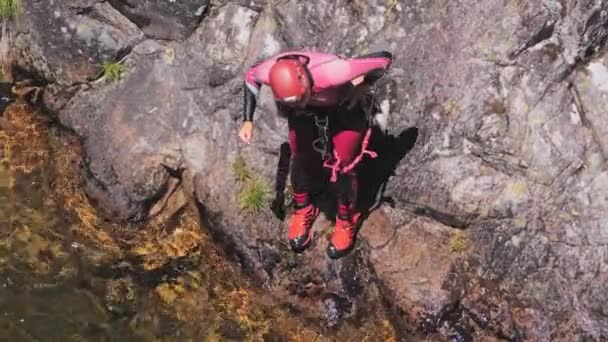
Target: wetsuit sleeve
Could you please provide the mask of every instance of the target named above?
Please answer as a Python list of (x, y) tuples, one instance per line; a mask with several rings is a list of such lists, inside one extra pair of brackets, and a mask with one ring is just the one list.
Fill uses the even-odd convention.
[(244, 106), (243, 121), (252, 121), (256, 107), (257, 98), (262, 85), (269, 85), (269, 73), (272, 66), (275, 62), (275, 58), (274, 57), (260, 61), (248, 69), (245, 76), (244, 87)]
[(353, 69), (357, 71), (362, 70), (365, 76), (364, 81), (365, 84), (372, 84), (385, 75), (385, 74), (392, 64), (392, 54), (386, 51), (381, 51), (357, 57), (350, 60)]
[(364, 83), (369, 84), (373, 83), (383, 76), (390, 67), (392, 62), (392, 54), (386, 51), (382, 51), (362, 56), (345, 59), (340, 59), (321, 67), (323, 75), (328, 75), (327, 80), (330, 84), (325, 85), (331, 87), (343, 85), (364, 74)]
[(243, 117), (243, 121), (252, 121), (256, 106), (257, 99), (262, 83), (256, 79), (257, 68), (259, 68), (259, 65), (255, 65), (247, 71), (245, 78), (244, 87), (244, 100)]

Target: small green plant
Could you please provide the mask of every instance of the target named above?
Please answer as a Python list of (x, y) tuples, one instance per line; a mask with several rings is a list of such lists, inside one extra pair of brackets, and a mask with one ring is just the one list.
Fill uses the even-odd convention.
[(105, 62), (103, 65), (103, 75), (108, 82), (115, 82), (119, 80), (124, 70), (124, 66), (116, 62)]
[(524, 196), (526, 192), (527, 188), (527, 187), (526, 183), (522, 181), (518, 181), (511, 186), (511, 190), (516, 196), (520, 198)]
[(16, 18), (20, 16), (21, 12), (21, 0), (0, 0), (0, 19), (12, 18)]
[(388, 16), (396, 5), (397, 5), (398, 1), (396, 0), (388, 0), (387, 3), (387, 8), (385, 13), (387, 13), (384, 15)]
[(248, 168), (247, 167), (245, 159), (241, 156), (238, 156), (233, 163), (232, 167), (235, 180), (237, 182), (241, 183), (251, 179), (251, 174)]
[(252, 214), (256, 214), (268, 203), (269, 199), (270, 188), (268, 183), (262, 179), (254, 179), (245, 186), (242, 190), (239, 195), (239, 205), (242, 210), (247, 213)]
[(458, 253), (463, 252), (468, 249), (469, 245), (469, 242), (466, 237), (465, 237), (463, 232), (459, 231), (460, 232), (455, 233), (451, 240), (450, 240), (448, 248), (450, 253)]

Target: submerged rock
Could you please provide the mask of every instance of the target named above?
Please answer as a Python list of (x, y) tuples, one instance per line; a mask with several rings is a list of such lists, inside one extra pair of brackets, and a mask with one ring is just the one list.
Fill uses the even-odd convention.
[[(608, 32), (608, 1), (480, 2), (470, 0), (458, 2), (284, 2), (280, 4), (210, 3), (200, 24), (190, 33), (194, 18), (180, 14), (186, 3), (176, 13), (180, 20), (164, 38), (127, 18), (147, 7), (163, 13), (157, 2), (143, 1), (118, 13), (105, 2), (81, 1), (68, 9), (68, 16), (29, 25), (29, 33), (19, 35), (14, 44), (22, 54), (20, 66), (54, 83), (46, 88), (42, 104), (82, 138), (86, 157), (84, 171), (88, 192), (110, 219), (138, 221), (158, 212), (153, 205), (179, 193), (197, 204), (206, 228), (252, 277), (302, 314), (325, 318), (329, 325), (339, 326), (341, 322), (361, 322), (372, 313), (385, 312), (399, 335), (417, 332), (461, 339), (485, 335), (516, 340), (571, 340), (578, 336), (596, 340), (606, 339), (604, 267), (607, 209), (606, 141), (604, 137), (608, 66), (603, 48)], [(356, 251), (337, 262), (325, 258), (325, 234), (318, 234), (312, 249), (303, 255), (293, 255), (284, 241), (285, 225), (265, 209), (254, 215), (242, 213), (237, 196), (244, 186), (235, 179), (233, 163), (241, 157), (253, 178), (272, 179), (278, 161), (277, 150), (287, 138), (286, 122), (277, 117), (267, 90), (261, 93), (254, 142), (244, 147), (235, 136), (242, 116), (242, 73), (254, 61), (284, 49), (303, 46), (353, 55), (387, 48), (395, 57), (391, 72), (378, 86), (379, 99), (388, 111), (389, 136), (375, 137), (381, 158), (362, 167), (365, 201), (390, 176), (386, 194), (395, 200), (395, 208), (384, 206), (365, 222)], [(69, 49), (49, 50), (40, 41), (53, 42), (60, 38), (41, 38), (74, 14), (90, 22), (92, 13), (110, 20), (94, 22), (100, 36), (114, 37), (113, 44), (96, 39), (79, 55), (72, 55), (86, 39), (55, 44)], [(62, 85), (85, 81), (94, 74), (92, 64), (130, 50), (124, 61), (124, 71), (117, 83), (92, 82), (68, 89)], [(52, 14), (56, 5), (25, 0), (26, 16), (43, 11)], [(454, 229), (463, 229), (468, 248), (453, 248)], [(317, 232), (330, 232), (331, 222), (319, 220)], [(143, 39), (144, 35), (171, 40)]]

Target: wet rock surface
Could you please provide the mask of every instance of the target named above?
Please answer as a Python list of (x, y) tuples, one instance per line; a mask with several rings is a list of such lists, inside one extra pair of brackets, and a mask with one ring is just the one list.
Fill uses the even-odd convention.
[[(483, 2), (317, 2), (313, 4), (290, 1), (275, 3), (210, 2), (200, 23), (183, 41), (141, 39), (146, 30), (113, 13), (106, 2), (78, 2), (114, 19), (103, 29), (123, 32), (117, 46), (131, 46), (120, 82), (94, 82), (67, 89), (55, 75), (62, 74), (63, 83), (77, 84), (84, 73), (58, 73), (61, 56), (38, 63), (35, 56), (47, 56), (36, 37), (46, 32), (37, 26), (14, 42), (29, 48), (22, 66), (55, 83), (46, 88), (41, 103), (84, 141), (86, 190), (109, 218), (138, 221), (170, 208), (168, 194), (175, 193), (197, 203), (205, 228), (242, 267), (244, 271), (303, 316), (322, 318), (331, 327), (339, 320), (357, 322), (372, 312), (385, 312), (398, 334), (421, 333), (461, 340), (484, 336), (514, 340), (602, 340), (608, 336), (605, 315), (605, 238), (608, 219), (605, 128), (608, 73), (604, 44), (608, 33), (608, 1)], [(287, 139), (286, 122), (276, 116), (268, 91), (261, 92), (254, 143), (243, 147), (236, 138), (242, 107), (242, 75), (250, 63), (286, 48), (303, 46), (328, 50), (351, 56), (386, 48), (396, 57), (390, 74), (378, 84), (379, 99), (389, 109), (389, 137), (379, 138), (378, 146), (386, 149), (376, 167), (360, 170), (373, 185), (391, 176), (385, 194), (394, 198), (395, 208), (384, 205), (365, 222), (356, 251), (337, 262), (325, 258), (324, 250), (331, 223), (323, 218), (316, 223), (317, 237), (312, 249), (301, 255), (292, 255), (284, 241), (285, 225), (267, 209), (248, 215), (239, 206), (239, 195), (256, 179), (273, 180), (280, 145)], [(236, 180), (234, 162), (242, 157), (252, 178), (243, 183)], [(52, 7), (33, 1), (23, 2), (28, 11)], [(87, 57), (99, 59), (99, 49), (84, 50)], [(131, 8), (153, 8), (151, 0)]]

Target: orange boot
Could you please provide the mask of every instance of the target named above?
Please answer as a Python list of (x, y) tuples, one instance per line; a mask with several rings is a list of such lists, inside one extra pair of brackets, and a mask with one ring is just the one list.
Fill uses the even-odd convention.
[(358, 222), (361, 214), (357, 212), (348, 219), (341, 219), (339, 215), (336, 219), (336, 227), (328, 245), (327, 252), (328, 256), (333, 259), (336, 259), (341, 257), (348, 253), (353, 247), (355, 243)]
[(309, 204), (296, 210), (291, 219), (288, 233), (288, 237), (292, 250), (297, 253), (302, 252), (309, 244), (312, 238), (312, 226), (319, 212), (318, 208), (312, 204)]

